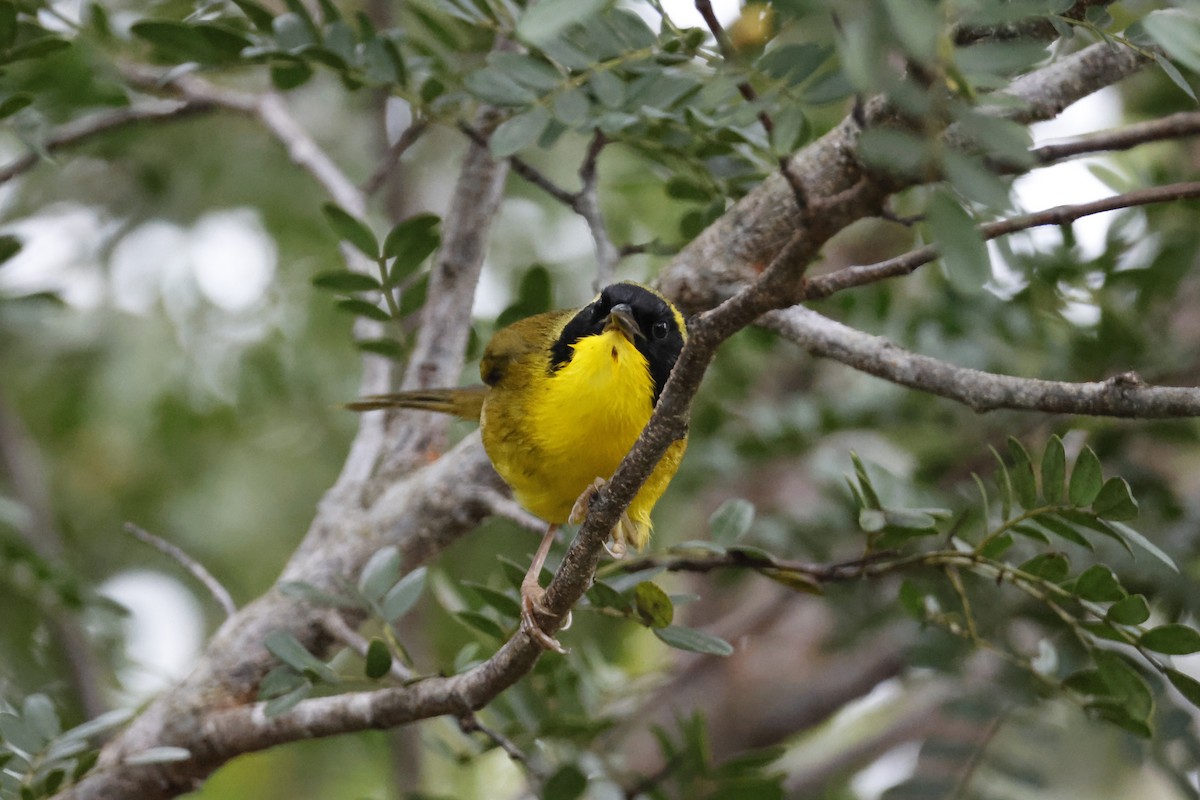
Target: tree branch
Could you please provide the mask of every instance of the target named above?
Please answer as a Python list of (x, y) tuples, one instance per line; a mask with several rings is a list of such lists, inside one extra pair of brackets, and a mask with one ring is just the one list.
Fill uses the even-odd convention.
[(1075, 156), (1101, 152), (1128, 150), (1142, 144), (1169, 139), (1182, 138), (1200, 134), (1200, 112), (1179, 112), (1168, 116), (1115, 129), (1077, 137), (1065, 142), (1047, 144), (1032, 150), (1031, 154), (1039, 164), (1050, 164)]
[(200, 563), (176, 545), (149, 532), (131, 522), (125, 522), (124, 530), (140, 541), (147, 544), (176, 561), (205, 588), (222, 609), (228, 618), (237, 612), (237, 607), (227, 589)]
[(429, 127), (429, 121), (421, 119), (415, 121), (406, 128), (389, 148), (373, 174), (362, 184), (360, 191), (366, 196), (372, 196), (380, 189), (405, 152), (414, 145)]
[(1126, 373), (1101, 382), (1075, 383), (1010, 377), (957, 366), (900, 348), (887, 340), (850, 328), (807, 308), (795, 307), (766, 315), (760, 323), (818, 356), (829, 358), (886, 380), (961, 402), (979, 413), (1000, 408), (1130, 418), (1163, 418), (1200, 416), (1200, 389), (1192, 388), (1147, 386), (1135, 373)]
[(611, 239), (604, 221), (599, 202), (596, 170), (598, 158), (607, 141), (606, 137), (597, 130), (590, 142), (579, 172), (582, 187), (573, 197), (572, 207), (587, 223), (593, 239), (596, 259), (596, 277), (592, 288), (597, 292), (615, 280), (616, 268), (621, 256)]
[(28, 171), (42, 161), (42, 157), (86, 142), (101, 135), (123, 128), (138, 125), (177, 121), (194, 117), (215, 110), (218, 106), (205, 100), (189, 99), (181, 101), (152, 101), (141, 105), (100, 112), (65, 123), (44, 139), (37, 150), (22, 156), (0, 168), (0, 184)]
[[(1200, 182), (1186, 182), (1137, 190), (1086, 203), (1059, 206), (1041, 211), (984, 224), (979, 227), (980, 234), (986, 240), (1040, 226), (1064, 226), (1086, 216), (1120, 209), (1200, 197)], [(930, 244), (876, 264), (848, 267), (809, 280), (804, 292), (805, 300), (823, 299), (839, 291), (909, 274), (919, 267), (938, 258), (941, 248), (935, 244)]]

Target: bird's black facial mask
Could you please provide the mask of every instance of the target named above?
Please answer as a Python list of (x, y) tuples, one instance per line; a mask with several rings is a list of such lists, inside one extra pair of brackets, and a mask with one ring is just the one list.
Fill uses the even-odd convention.
[(582, 338), (603, 333), (613, 306), (624, 304), (629, 307), (642, 335), (633, 338), (633, 343), (646, 359), (655, 387), (652, 403), (656, 403), (684, 344), (684, 335), (673, 309), (660, 297), (641, 286), (631, 283), (618, 283), (606, 287), (596, 300), (581, 309), (567, 324), (551, 350), (551, 372), (555, 371), (569, 363), (573, 355), (572, 345)]

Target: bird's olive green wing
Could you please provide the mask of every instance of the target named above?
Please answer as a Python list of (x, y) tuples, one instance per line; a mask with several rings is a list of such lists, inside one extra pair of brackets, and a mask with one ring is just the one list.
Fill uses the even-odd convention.
[(566, 323), (576, 312), (572, 309), (546, 312), (517, 321), (495, 333), (486, 348), (480, 363), (480, 374), (483, 382), (492, 387), (502, 387), (519, 373), (522, 380), (527, 380), (530, 370), (543, 362), (548, 366), (550, 362), (549, 350)]

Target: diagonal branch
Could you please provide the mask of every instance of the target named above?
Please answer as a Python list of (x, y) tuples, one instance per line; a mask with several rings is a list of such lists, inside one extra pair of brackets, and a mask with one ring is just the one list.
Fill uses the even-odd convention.
[(1136, 374), (1126, 373), (1101, 382), (1075, 383), (1012, 377), (961, 367), (901, 348), (883, 338), (858, 331), (800, 306), (766, 315), (760, 323), (818, 356), (829, 358), (886, 380), (961, 402), (979, 413), (1000, 408), (1130, 418), (1167, 418), (1200, 416), (1200, 388), (1147, 386)]

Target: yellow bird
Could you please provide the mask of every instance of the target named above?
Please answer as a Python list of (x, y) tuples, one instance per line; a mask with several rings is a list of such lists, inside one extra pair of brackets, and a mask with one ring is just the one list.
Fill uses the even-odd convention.
[[(437, 411), (480, 421), (482, 442), (492, 463), (520, 504), (549, 524), (522, 585), (522, 628), (545, 647), (563, 652), (559, 643), (540, 629), (535, 617), (544, 591), (537, 580), (559, 525), (582, 520), (594, 490), (608, 480), (647, 424), (687, 337), (685, 318), (665, 297), (640, 284), (624, 282), (610, 285), (585, 307), (547, 312), (515, 322), (497, 332), (486, 347), (479, 369), (484, 386), (413, 391), (366, 397), (348, 407), (360, 411), (398, 407)], [(651, 532), (650, 512), (677, 470), (686, 446), (686, 438), (672, 444), (612, 532), (615, 552), (645, 547)]]

